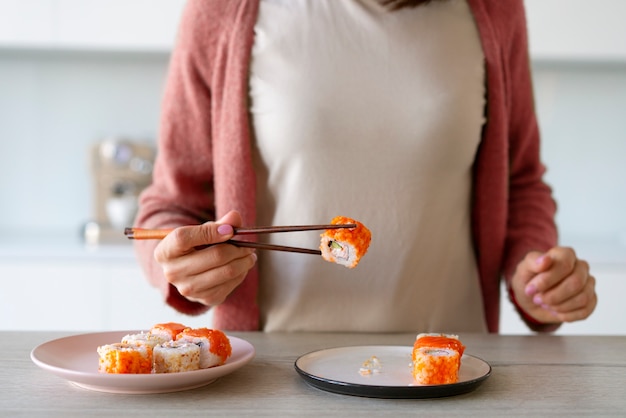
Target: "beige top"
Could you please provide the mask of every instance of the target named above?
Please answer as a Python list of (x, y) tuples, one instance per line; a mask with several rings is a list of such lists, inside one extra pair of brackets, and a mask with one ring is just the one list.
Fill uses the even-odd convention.
[[(251, 67), (251, 111), (256, 143), (255, 165), (258, 175), (258, 223), (276, 225), (326, 223), (339, 214), (355, 218), (371, 228), (373, 238), (369, 251), (354, 270), (329, 263), (316, 256), (274, 252), (259, 252), (261, 321), (265, 331), (288, 330), (457, 332), (486, 331), (477, 271), (470, 238), (470, 203), (471, 167), (480, 138), (485, 100), (483, 55), (476, 27), (466, 0), (453, 0), (390, 13), (373, 0), (261, 0)], [(272, 234), (266, 238), (272, 242), (295, 246), (318, 247), (319, 233)]]

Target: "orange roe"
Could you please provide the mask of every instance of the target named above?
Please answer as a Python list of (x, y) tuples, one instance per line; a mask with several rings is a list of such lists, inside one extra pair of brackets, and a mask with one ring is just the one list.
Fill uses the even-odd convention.
[[(351, 218), (343, 216), (337, 216), (330, 222), (333, 224), (355, 224), (356, 227), (350, 228), (327, 229), (321, 235), (320, 249), (325, 260), (331, 262), (336, 262), (350, 268), (354, 268), (359, 262), (361, 258), (367, 251), (371, 241), (371, 231), (361, 223)], [(328, 248), (333, 241), (339, 244), (342, 251), (345, 243), (352, 248), (350, 257), (339, 256)]]
[[(412, 353), (413, 366), (412, 373), (415, 379), (421, 384), (446, 384), (458, 382), (458, 374), (461, 364), (461, 360), (465, 347), (457, 338), (453, 338), (443, 335), (425, 335), (420, 337), (415, 341)], [(446, 351), (446, 354), (438, 353), (438, 351)]]
[(177, 339), (180, 339), (186, 336), (192, 337), (207, 338), (209, 342), (209, 351), (219, 357), (223, 363), (232, 355), (232, 349), (229, 338), (222, 331), (213, 329), (203, 328), (187, 328), (178, 335)]
[(182, 324), (173, 322), (166, 323), (160, 323), (153, 326), (152, 329), (154, 331), (161, 332), (165, 332), (169, 333), (172, 340), (175, 340), (177, 335), (184, 330), (188, 328), (188, 327)]
[(418, 383), (431, 385), (434, 384), (443, 384), (456, 383), (458, 380), (458, 373), (460, 366), (460, 357), (458, 353), (452, 356), (444, 356), (430, 355), (433, 350), (422, 348), (414, 352), (413, 374)]
[(356, 224), (356, 228), (343, 228), (326, 230), (324, 235), (328, 236), (337, 241), (349, 242), (364, 253), (365, 253), (371, 242), (371, 231), (364, 225), (362, 223), (350, 218), (343, 216), (336, 216), (331, 222), (331, 224)]
[(149, 374), (152, 370), (152, 351), (150, 347), (142, 347), (141, 349), (133, 350), (132, 345), (118, 343), (107, 346), (104, 346), (98, 349), (100, 355), (99, 362), (99, 372), (118, 374)]
[(414, 350), (425, 347), (436, 349), (452, 349), (458, 352), (461, 357), (464, 351), (465, 347), (458, 339), (441, 336), (423, 336), (416, 340), (414, 344)]

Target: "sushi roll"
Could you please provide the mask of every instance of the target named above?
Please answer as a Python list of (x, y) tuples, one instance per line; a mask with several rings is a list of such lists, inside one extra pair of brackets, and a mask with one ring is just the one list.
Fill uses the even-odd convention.
[(153, 349), (158, 345), (167, 342), (172, 339), (163, 335), (142, 332), (135, 334), (130, 334), (125, 336), (121, 339), (121, 343), (127, 344), (138, 345), (146, 345)]
[(196, 344), (179, 341), (170, 341), (156, 346), (153, 351), (154, 373), (171, 373), (198, 370), (200, 367), (200, 347)]
[(335, 263), (351, 268), (356, 267), (363, 255), (366, 253), (371, 241), (371, 231), (361, 223), (348, 217), (338, 216), (331, 221), (332, 224), (356, 224), (356, 228), (327, 229), (321, 235), (320, 249), (322, 253), (322, 257), (327, 261)]
[(458, 373), (460, 368), (462, 356), (465, 348), (456, 335), (438, 334), (419, 334), (416, 338), (412, 353), (412, 373), (417, 383), (424, 385), (431, 385), (455, 383), (458, 381)]
[(175, 340), (177, 335), (188, 327), (182, 324), (173, 322), (163, 323), (156, 324), (151, 328), (150, 333), (151, 334), (159, 336), (165, 339), (166, 341)]
[(122, 374), (148, 374), (152, 372), (152, 348), (145, 345), (114, 343), (100, 346), (96, 349), (99, 355), (99, 372), (105, 373)]
[(177, 337), (177, 341), (188, 342), (198, 345), (200, 349), (200, 368), (203, 369), (223, 365), (230, 356), (232, 352), (230, 341), (226, 335), (222, 331), (203, 328), (192, 329), (188, 328), (181, 332)]

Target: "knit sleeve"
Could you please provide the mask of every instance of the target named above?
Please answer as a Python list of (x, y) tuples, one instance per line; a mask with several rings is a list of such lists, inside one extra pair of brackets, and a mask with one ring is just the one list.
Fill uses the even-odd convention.
[[(207, 2), (196, 0), (187, 3), (183, 11), (176, 43), (171, 58), (163, 97), (158, 149), (152, 184), (140, 195), (139, 208), (135, 224), (140, 227), (151, 228), (161, 228), (200, 223), (215, 219), (213, 175), (211, 120), (211, 55), (215, 47), (215, 38), (217, 19), (212, 20), (207, 11)], [(166, 280), (159, 265), (154, 261), (153, 254), (156, 245), (155, 241), (136, 241), (135, 246), (136, 253), (149, 282), (160, 290), (168, 304), (183, 313), (198, 314), (206, 311), (209, 307), (186, 300)]]
[(539, 130), (535, 111), (526, 26), (523, 8), (520, 4), (520, 9), (511, 33), (510, 43), (507, 49), (508, 90), (507, 95), (507, 103), (509, 123), (509, 213), (508, 217), (506, 251), (507, 255), (504, 266), (506, 275), (510, 277), (518, 263), (529, 250), (546, 250), (557, 244), (557, 234), (554, 219), (556, 208), (551, 189), (543, 180), (545, 169), (540, 157), (540, 145)]
[[(540, 157), (540, 137), (534, 103), (525, 15), (522, 2), (512, 2), (518, 5), (514, 7), (517, 17), (511, 27), (509, 42), (505, 55), (507, 57), (506, 68), (508, 73), (507, 94), (507, 106), (509, 113), (509, 186), (507, 231), (503, 266), (508, 287), (518, 264), (530, 250), (545, 251), (557, 244), (557, 231), (554, 219), (556, 208), (551, 189), (543, 180), (545, 169)], [(530, 320), (526, 313), (519, 311), (522, 317), (531, 329), (544, 331), (549, 329)]]

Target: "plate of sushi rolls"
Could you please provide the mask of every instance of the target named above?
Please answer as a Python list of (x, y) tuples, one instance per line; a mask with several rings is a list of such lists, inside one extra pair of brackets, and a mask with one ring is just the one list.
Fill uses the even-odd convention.
[(190, 328), (178, 323), (171, 322), (154, 325), (150, 330), (132, 331), (117, 331), (81, 334), (57, 339), (41, 344), (32, 350), (31, 359), (36, 365), (81, 387), (101, 392), (140, 394), (173, 392), (191, 389), (207, 385), (249, 363), (255, 355), (255, 349), (250, 343), (242, 339), (226, 335), (222, 331), (205, 328)]
[(412, 346), (359, 346), (331, 348), (312, 352), (299, 357), (294, 364), (296, 371), (310, 386), (327, 391), (347, 395), (381, 398), (435, 398), (453, 396), (469, 392), (478, 388), (491, 374), (491, 366), (482, 359), (465, 353), (465, 348), (456, 335), (440, 334), (418, 334)]

